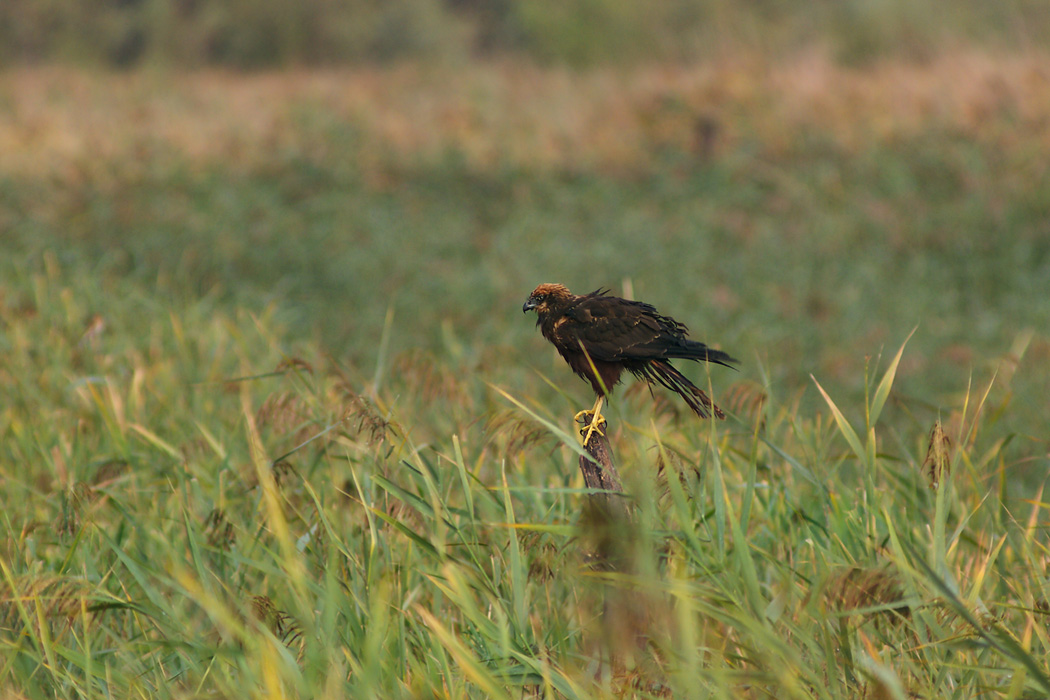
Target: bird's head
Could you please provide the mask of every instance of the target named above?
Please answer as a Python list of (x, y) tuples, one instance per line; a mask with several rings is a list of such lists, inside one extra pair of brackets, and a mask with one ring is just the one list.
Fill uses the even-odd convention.
[(522, 307), (523, 313), (534, 310), (541, 315), (549, 311), (552, 306), (572, 298), (571, 292), (563, 285), (555, 283), (545, 283), (539, 285), (530, 295)]

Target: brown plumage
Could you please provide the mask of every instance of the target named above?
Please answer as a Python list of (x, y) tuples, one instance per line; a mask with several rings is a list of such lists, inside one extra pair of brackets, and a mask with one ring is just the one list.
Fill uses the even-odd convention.
[(523, 312), (537, 311), (537, 323), (544, 337), (553, 344), (575, 373), (589, 381), (597, 395), (594, 424), (600, 420), (600, 407), (603, 399), (621, 379), (624, 370), (651, 384), (655, 382), (678, 394), (699, 417), (708, 417), (712, 411), (717, 418), (724, 418), (724, 414), (705, 393), (671, 365), (670, 360), (676, 358), (710, 362), (730, 367), (735, 360), (725, 353), (688, 338), (686, 326), (670, 317), (661, 314), (650, 304), (615, 297), (600, 289), (587, 295), (573, 295), (564, 285), (545, 283), (535, 289), (523, 306)]

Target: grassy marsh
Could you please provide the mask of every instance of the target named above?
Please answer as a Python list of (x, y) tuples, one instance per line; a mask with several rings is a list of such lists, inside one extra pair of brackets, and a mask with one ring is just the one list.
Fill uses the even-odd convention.
[[(1, 77), (0, 172), (0, 475), (3, 492), (0, 688), (12, 697), (952, 697), (1048, 695), (1043, 482), (1047, 466), (1046, 390), (1050, 376), (1050, 252), (1046, 57), (958, 53), (917, 65), (889, 62), (845, 70), (810, 54), (776, 66), (744, 59), (700, 67), (581, 72), (490, 65), (453, 74), (414, 66), (357, 72), (100, 76), (54, 69), (10, 72)], [(592, 399), (517, 310), (535, 283), (548, 279), (579, 289), (608, 285), (652, 302), (744, 361), (740, 372), (712, 372), (715, 395), (732, 416), (726, 423), (698, 423), (662, 394), (621, 387), (611, 407), (612, 442), (639, 521), (622, 539), (633, 565), (629, 574), (603, 573), (589, 561), (590, 541), (568, 418)], [(939, 420), (951, 446), (929, 450)]]

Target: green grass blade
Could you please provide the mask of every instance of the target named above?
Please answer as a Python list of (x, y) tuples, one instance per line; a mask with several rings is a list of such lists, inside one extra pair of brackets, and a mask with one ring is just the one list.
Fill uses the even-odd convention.
[(834, 402), (813, 375), (809, 375), (815, 384), (831, 410), (840, 432), (847, 441), (857, 458), (862, 463), (866, 463), (866, 451), (857, 434)]
[(467, 649), (451, 631), (428, 610), (421, 606), (416, 606), (415, 612), (423, 621), (427, 628), (433, 631), (444, 647), (456, 661), (460, 670), (490, 698), (511, 700), (511, 696), (506, 691), (502, 684), (486, 666), (480, 662), (474, 653)]
[(868, 421), (869, 428), (876, 424), (886, 402), (896, 375), (897, 369), (906, 345), (917, 330), (917, 326), (908, 335), (888, 367), (873, 396)]
[(491, 384), (489, 386), (532, 418), (543, 425), (565, 445), (579, 455), (590, 459), (589, 455), (572, 435), (559, 428), (553, 423), (546, 419), (540, 416), (527, 406), (516, 398), (501, 388)]
[(526, 573), (523, 567), (522, 558), (516, 529), (513, 527), (516, 523), (512, 499), (507, 486), (506, 464), (501, 462), (501, 477), (504, 488), (503, 495), (505, 510), (506, 523), (512, 527), (507, 527), (508, 539), (507, 552), (509, 559), (508, 565), (511, 578), (511, 592), (515, 626), (523, 629), (527, 627), (526, 601), (525, 597), (526, 585)]
[(1045, 667), (1023, 648), (1009, 632), (1003, 629), (994, 621), (989, 622), (990, 630), (980, 623), (943, 579), (919, 557), (913, 554), (912, 559), (951, 607), (971, 628), (975, 633), (1003, 656), (1022, 665), (1043, 692), (1050, 696), (1050, 678)]

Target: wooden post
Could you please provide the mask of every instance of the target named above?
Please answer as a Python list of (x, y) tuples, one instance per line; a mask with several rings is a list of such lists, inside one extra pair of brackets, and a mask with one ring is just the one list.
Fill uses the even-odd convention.
[[(588, 488), (601, 489), (611, 493), (590, 494), (589, 502), (603, 511), (608, 518), (630, 518), (630, 511), (624, 498), (615, 494), (624, 493), (618, 472), (613, 461), (607, 437), (595, 431), (584, 447), (591, 458), (580, 456), (579, 466)], [(607, 423), (604, 430), (608, 430)]]
[(581, 521), (582, 533), (589, 542), (595, 564), (602, 570), (623, 570), (629, 558), (625, 545), (630, 538), (626, 531), (630, 526), (632, 515), (629, 504), (623, 496), (623, 487), (614, 462), (607, 437), (603, 434), (595, 432), (583, 447), (591, 458), (580, 455), (579, 464), (587, 488), (600, 489), (605, 492), (589, 494), (584, 505), (584, 512)]
[[(590, 458), (580, 455), (579, 465), (587, 487), (606, 491), (589, 495), (585, 503), (585, 512), (581, 520), (581, 533), (592, 552), (589, 556), (595, 569), (630, 574), (635, 570), (633, 551), (637, 540), (633, 525), (633, 515), (629, 503), (623, 496), (623, 487), (606, 436), (595, 432), (584, 447)], [(607, 662), (613, 669), (628, 667), (630, 659), (637, 659), (646, 646), (651, 619), (647, 595), (609, 583), (601, 586), (602, 608), (598, 646), (601, 651), (596, 678), (601, 678)]]

